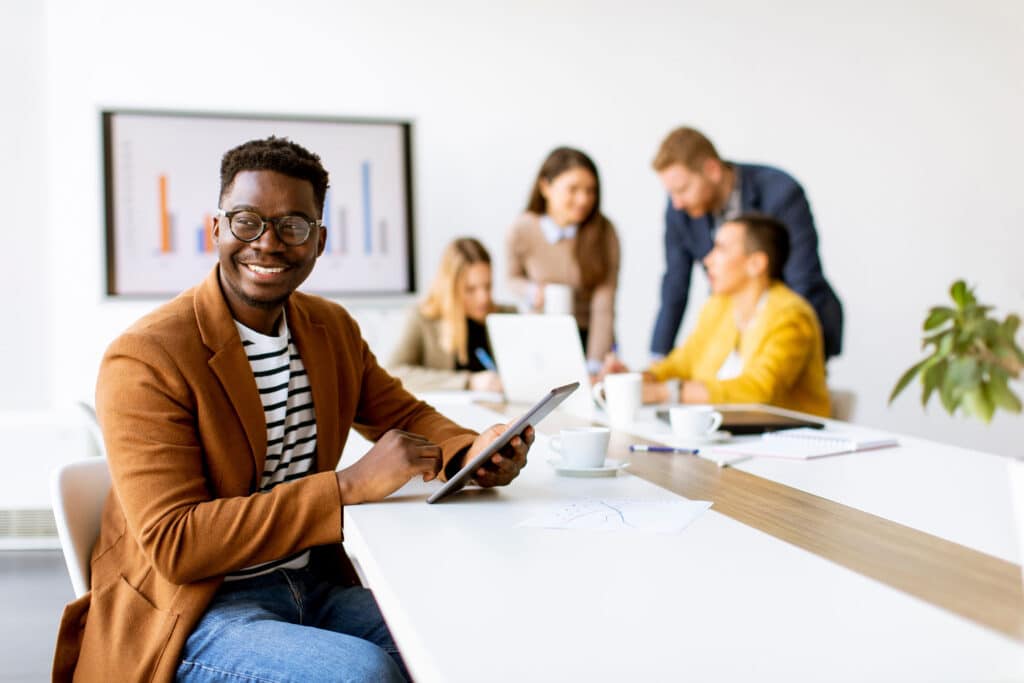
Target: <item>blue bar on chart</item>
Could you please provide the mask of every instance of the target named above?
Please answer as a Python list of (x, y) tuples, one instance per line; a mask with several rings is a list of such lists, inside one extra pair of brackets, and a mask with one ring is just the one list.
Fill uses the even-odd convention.
[(371, 192), (371, 174), (370, 161), (362, 161), (362, 178), (364, 230), (364, 250), (367, 255), (372, 254), (372, 215)]
[(203, 218), (203, 223), (198, 226), (197, 231), (197, 252), (201, 254), (214, 252), (213, 234), (212, 236), (213, 227), (212, 218), (210, 214), (205, 214)]

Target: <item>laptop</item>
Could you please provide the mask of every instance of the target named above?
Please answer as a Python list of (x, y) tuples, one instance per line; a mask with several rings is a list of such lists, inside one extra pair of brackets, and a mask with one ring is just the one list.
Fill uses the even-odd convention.
[(572, 315), (534, 314), (490, 314), (486, 321), (489, 340), (506, 400), (517, 403), (532, 403), (552, 387), (578, 382), (581, 386), (567, 398), (562, 406), (580, 417), (591, 418), (596, 414), (584, 353), (575, 319)]

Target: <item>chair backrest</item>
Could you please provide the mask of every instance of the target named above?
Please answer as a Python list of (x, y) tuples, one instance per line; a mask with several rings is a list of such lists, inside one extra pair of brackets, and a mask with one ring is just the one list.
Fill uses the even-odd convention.
[(103, 506), (111, 486), (110, 474), (106, 458), (96, 457), (64, 464), (54, 471), (51, 478), (51, 498), (56, 527), (76, 598), (84, 595), (90, 589), (90, 563), (91, 553), (99, 534)]
[(832, 406), (831, 417), (838, 420), (849, 421), (853, 418), (856, 405), (856, 396), (854, 392), (850, 390), (840, 389), (830, 389), (830, 398)]
[(75, 401), (85, 424), (92, 438), (94, 450), (97, 455), (101, 455), (105, 457), (105, 452), (103, 436), (97, 417), (96, 412), (92, 404), (85, 401)]

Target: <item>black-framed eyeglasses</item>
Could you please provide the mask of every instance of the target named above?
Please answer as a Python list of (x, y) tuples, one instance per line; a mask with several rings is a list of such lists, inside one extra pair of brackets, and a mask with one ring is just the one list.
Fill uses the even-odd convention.
[(322, 221), (312, 221), (300, 215), (288, 215), (276, 218), (265, 218), (252, 210), (244, 209), (229, 211), (218, 209), (217, 215), (226, 218), (230, 231), (235, 238), (244, 242), (252, 242), (258, 240), (270, 224), (273, 227), (278, 238), (283, 243), (290, 246), (298, 246), (303, 244), (308, 240), (313, 227), (322, 227)]

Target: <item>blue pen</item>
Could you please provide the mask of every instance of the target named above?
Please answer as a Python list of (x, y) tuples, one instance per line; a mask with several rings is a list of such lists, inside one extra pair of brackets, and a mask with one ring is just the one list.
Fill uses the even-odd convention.
[(496, 371), (496, 366), (493, 360), (486, 350), (480, 346), (475, 349), (475, 355), (476, 357), (484, 368), (489, 371)]
[(697, 455), (699, 450), (695, 449), (667, 446), (663, 446), (639, 444), (633, 444), (629, 446), (629, 452), (646, 452), (669, 453)]

